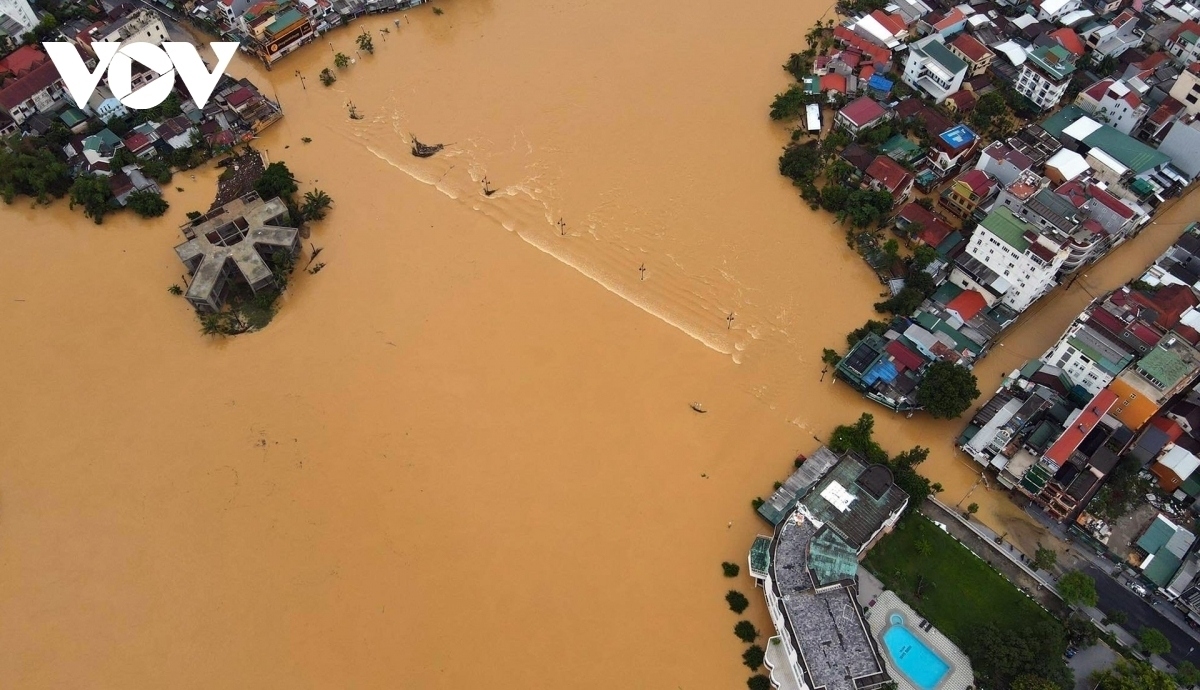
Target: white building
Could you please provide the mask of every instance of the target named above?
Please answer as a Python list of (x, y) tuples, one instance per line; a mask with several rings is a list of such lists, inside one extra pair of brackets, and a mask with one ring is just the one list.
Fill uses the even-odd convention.
[(1069, 253), (1065, 239), (1056, 239), (1053, 233), (1039, 233), (1034, 226), (1020, 219), (1007, 207), (997, 206), (984, 219), (975, 230), (963, 256), (959, 258), (951, 275), (951, 282), (963, 288), (979, 291), (991, 305), (998, 300), (1015, 311), (1020, 312), (1056, 285), (1055, 277)]
[(1053, 23), (1062, 17), (1080, 8), (1081, 4), (1080, 0), (1034, 0), (1033, 5), (1038, 11), (1036, 18), (1041, 21)]
[(1193, 180), (1200, 176), (1200, 121), (1197, 115), (1188, 115), (1174, 124), (1158, 149), (1161, 153), (1170, 156), (1172, 165), (1184, 173)]
[(907, 85), (925, 92), (939, 104), (959, 90), (968, 70), (968, 64), (948, 49), (943, 43), (941, 34), (933, 34), (910, 45), (902, 79)]
[(157, 13), (147, 9), (141, 8), (132, 12), (127, 16), (105, 27), (98, 29), (93, 35), (93, 41), (99, 41), (118, 42), (122, 44), (138, 42), (147, 42), (159, 45), (169, 39), (167, 30)]
[(1050, 46), (1041, 46), (1029, 53), (1021, 68), (1016, 85), (1017, 92), (1026, 97), (1043, 110), (1053, 108), (1065, 93), (1075, 67), (1072, 54), (1060, 45)]
[(38, 23), (36, 15), (27, 0), (0, 0), (0, 33), (6, 34), (18, 41), (23, 34), (33, 30)]
[(1077, 97), (1074, 103), (1100, 121), (1108, 124), (1123, 134), (1129, 134), (1139, 125), (1148, 112), (1149, 108), (1134, 91), (1122, 81), (1105, 78), (1082, 91)]
[(1185, 110), (1188, 115), (1195, 115), (1200, 112), (1200, 63), (1192, 63), (1187, 69), (1181, 72), (1170, 91), (1170, 96), (1184, 105)]
[(1171, 35), (1165, 46), (1167, 52), (1173, 56), (1177, 64), (1184, 66), (1200, 60), (1200, 23), (1190, 20), (1182, 23)]
[(1070, 326), (1057, 343), (1050, 348), (1040, 359), (1045, 363), (1063, 370), (1074, 383), (1083, 387), (1093, 396), (1110, 383), (1135, 358), (1125, 346), (1109, 338), (1089, 325), (1090, 313), (1085, 312)]

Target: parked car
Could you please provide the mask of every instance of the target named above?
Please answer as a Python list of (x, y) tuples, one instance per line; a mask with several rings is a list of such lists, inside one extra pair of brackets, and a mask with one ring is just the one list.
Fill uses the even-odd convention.
[(1131, 580), (1127, 585), (1129, 589), (1140, 596), (1145, 597), (1148, 593), (1145, 587), (1139, 583)]
[(1077, 653), (1079, 651), (1072, 647), (1069, 647), (1065, 653), (1065, 657), (1069, 659), (1074, 657)]

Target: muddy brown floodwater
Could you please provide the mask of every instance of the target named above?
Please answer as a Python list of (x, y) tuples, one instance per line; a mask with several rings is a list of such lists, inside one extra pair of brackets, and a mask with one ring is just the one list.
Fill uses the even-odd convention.
[[(230, 71), (274, 88), (287, 114), (258, 144), (336, 202), (312, 238), (329, 266), (317, 276), (299, 275), (275, 322), (261, 333), (224, 341), (203, 339), (186, 303), (165, 290), (183, 272), (172, 251), (185, 211), (206, 208), (216, 185), (212, 169), (176, 176), (168, 218), (145, 222), (124, 214), (97, 227), (62, 204), (33, 210), (25, 202), (0, 210), (0, 318), (4, 372), (0, 379), (0, 688), (273, 687), (729, 688), (745, 682), (719, 562), (743, 560), (752, 535), (767, 530), (748, 506), (835, 425), (872, 411), (883, 442), (894, 451), (918, 443), (934, 448), (923, 470), (946, 487), (945, 499), (980, 502), (980, 518), (1029, 542), (1038, 536), (1004, 495), (974, 485), (977, 474), (950, 446), (963, 423), (896, 418), (821, 375), (820, 352), (868, 317), (881, 288), (826, 216), (811, 213), (774, 167), (786, 132), (766, 119), (767, 103), (788, 81), (778, 66), (825, 7), (772, 0), (748, 10), (717, 3), (504, 3), (460, 1), (398, 15), (371, 18), (325, 37), (348, 54), (361, 25), (375, 29), (377, 49), (322, 88), (316, 74), (332, 62), (332, 48), (319, 41), (267, 73), (240, 57)], [(1191, 199), (1015, 329), (978, 371), (988, 393), (1004, 372), (1045, 348), (1094, 293), (1123, 281), (1171, 242), (1196, 204)], [(407, 154), (411, 135), (450, 146), (428, 161)], [(749, 614), (762, 628), (770, 624), (753, 596)], [(479, 191), (485, 175), (499, 191), (489, 199)], [(346, 117), (351, 100), (365, 119)]]

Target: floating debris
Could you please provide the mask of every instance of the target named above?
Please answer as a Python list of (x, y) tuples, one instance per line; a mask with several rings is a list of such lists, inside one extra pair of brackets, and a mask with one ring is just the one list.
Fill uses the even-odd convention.
[(485, 196), (490, 197), (497, 191), (491, 187), (488, 178), (485, 176), (482, 181), (483, 183), (483, 192)]
[(412, 139), (412, 147), (411, 151), (413, 156), (421, 158), (427, 158), (433, 156), (444, 148), (444, 144), (428, 145), (422, 143), (413, 136)]
[(690, 406), (695, 412), (703, 414), (708, 411), (704, 409), (702, 404), (698, 402), (693, 402)]

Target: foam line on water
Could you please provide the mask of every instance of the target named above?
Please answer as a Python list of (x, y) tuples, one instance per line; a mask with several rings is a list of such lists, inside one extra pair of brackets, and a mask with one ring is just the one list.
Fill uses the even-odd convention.
[[(655, 305), (645, 296), (633, 294), (595, 268), (587, 265), (546, 242), (532, 233), (517, 228), (515, 234), (528, 244), (575, 270), (615, 295), (645, 312), (674, 327), (712, 350), (722, 354), (734, 356), (735, 363), (740, 363), (741, 358), (735, 355), (740, 349), (711, 334), (705, 333)], [(367, 145), (367, 150), (381, 160), (419, 182), (434, 187), (451, 199), (459, 198), (453, 189), (444, 188), (438, 179), (411, 169), (398, 163), (385, 153)], [(504, 222), (503, 227), (511, 232), (515, 229)]]

